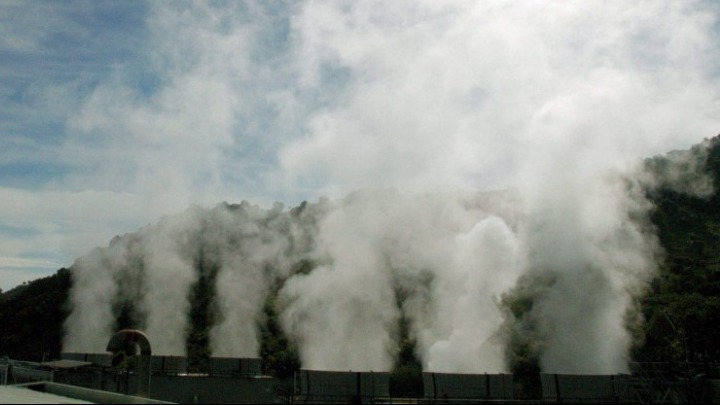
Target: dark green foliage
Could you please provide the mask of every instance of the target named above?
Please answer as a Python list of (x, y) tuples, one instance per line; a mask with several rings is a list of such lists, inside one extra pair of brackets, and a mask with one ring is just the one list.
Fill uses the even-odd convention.
[(70, 284), (70, 271), (64, 268), (57, 271), (54, 275), (39, 279), (1, 294), (0, 303), (0, 356), (9, 356), (10, 358), (37, 361), (48, 360), (52, 358), (58, 358), (61, 350), (63, 323), (67, 315), (66, 303)]
[(303, 260), (299, 262), (292, 268), (291, 274), (296, 275), (298, 274), (305, 275), (309, 274), (316, 266), (316, 264), (310, 260)]
[(123, 301), (117, 304), (115, 308), (116, 318), (116, 330), (131, 329), (142, 329), (142, 327), (137, 324), (136, 318), (134, 314), (135, 309), (131, 302)]
[[(715, 327), (720, 323), (720, 192), (720, 136), (694, 147), (690, 151), (673, 153), (649, 159), (644, 163), (653, 180), (645, 185), (646, 198), (654, 205), (649, 217), (664, 253), (658, 272), (636, 308), (631, 308), (627, 323), (634, 338), (633, 360), (649, 362), (678, 362), (688, 360), (694, 362), (720, 362), (720, 328)], [(542, 350), (543, 337), (537, 334), (533, 316), (533, 300), (543, 293), (543, 286), (552, 285), (552, 278), (539, 272), (522, 276), (514, 290), (502, 297), (502, 305), (507, 311), (506, 333), (509, 340), (507, 358), (513, 372), (520, 378), (534, 375), (539, 370), (538, 357)], [(709, 175), (715, 187), (711, 194), (695, 194), (693, 184), (705, 174)], [(639, 315), (646, 321), (641, 324), (630, 321)]]
[[(278, 279), (273, 282), (264, 304), (263, 312), (258, 322), (258, 329), (260, 344), (260, 357), (262, 361), (264, 374), (278, 378), (278, 385), (276, 389), (276, 393), (283, 403), (290, 403), (294, 395), (295, 374), (301, 367), (297, 346), (286, 335), (280, 325), (278, 305), (279, 305), (278, 294), (283, 285), (283, 281)], [(315, 265), (309, 261), (302, 261), (293, 267), (297, 272), (305, 274), (309, 273)]]
[(214, 305), (215, 291), (215, 280), (217, 275), (218, 265), (205, 260), (206, 256), (201, 250), (196, 266), (199, 272), (198, 280), (191, 289), (189, 300), (191, 305), (186, 340), (186, 346), (188, 358), (188, 371), (202, 371), (207, 370), (209, 359), (211, 355), (210, 346), (209, 332), (215, 321), (216, 310)]
[[(403, 397), (414, 398), (423, 396), (422, 387), (422, 364), (417, 355), (417, 342), (411, 331), (412, 324), (410, 319), (405, 312), (406, 302), (413, 297), (419, 296), (430, 289), (433, 279), (432, 274), (428, 272), (420, 272), (412, 282), (406, 283), (401, 281), (399, 272), (395, 272), (393, 281), (395, 301), (400, 316), (397, 320), (394, 336), (397, 351), (395, 355), (395, 361), (389, 377), (389, 391), (391, 397)], [(408, 284), (416, 288), (407, 288)]]
[(296, 346), (287, 337), (281, 328), (277, 316), (276, 304), (277, 298), (277, 291), (267, 297), (263, 310), (263, 322), (259, 325), (261, 349), (260, 355), (266, 373), (281, 379), (291, 378), (300, 368), (300, 361)]
[(415, 398), (423, 396), (422, 387), (422, 365), (416, 354), (416, 349), (417, 343), (410, 333), (410, 322), (404, 313), (398, 321), (398, 329), (396, 339), (398, 346), (398, 351), (395, 363), (390, 375), (389, 382), (390, 397), (405, 397)]
[(720, 304), (720, 194), (717, 190), (720, 185), (720, 137), (708, 142), (709, 148), (706, 169), (713, 179), (715, 190), (710, 197), (698, 197), (678, 192), (666, 187), (650, 191), (647, 196), (655, 205), (651, 218), (666, 256), (659, 273), (642, 303), (642, 311), (646, 321), (644, 328), (644, 339), (639, 342), (634, 352), (635, 359), (642, 361), (683, 361), (687, 359), (694, 362), (720, 362)]
[(522, 387), (521, 391), (529, 398), (537, 397), (539, 386), (536, 376), (540, 369), (539, 358), (542, 348), (543, 339), (538, 332), (533, 314), (534, 298), (542, 295), (544, 290), (552, 286), (556, 281), (556, 277), (551, 272), (538, 272), (520, 277), (515, 288), (502, 296), (501, 303), (506, 312), (505, 316), (506, 320), (503, 331), (508, 341), (507, 349), (505, 354), (507, 363)]
[[(284, 285), (284, 279), (274, 279), (265, 300), (262, 314), (258, 321), (258, 327), (260, 343), (260, 356), (262, 360), (265, 373), (281, 380), (285, 386), (292, 387), (292, 379), (301, 367), (299, 355), (296, 344), (290, 340), (281, 327), (278, 315), (281, 311), (282, 304), (278, 298), (280, 291)], [(301, 260), (293, 265), (291, 274), (308, 274), (318, 265), (310, 260)]]

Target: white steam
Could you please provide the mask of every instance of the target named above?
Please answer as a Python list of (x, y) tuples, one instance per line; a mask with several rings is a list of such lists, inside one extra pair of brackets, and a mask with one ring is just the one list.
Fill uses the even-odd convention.
[[(70, 292), (70, 301), (72, 305), (72, 310), (65, 322), (66, 327), (63, 350), (67, 352), (103, 352), (110, 338), (114, 332), (115, 317), (113, 313), (112, 304), (118, 290), (118, 283), (113, 274), (121, 269), (122, 263), (114, 264), (112, 255), (115, 251), (96, 249), (89, 254), (77, 260), (73, 266), (73, 287)], [(120, 258), (124, 263), (124, 258)]]
[[(401, 317), (409, 321), (411, 337), (417, 341), (416, 352), (425, 369), (443, 372), (508, 372), (508, 326), (534, 333), (541, 348), (537, 353), (543, 371), (570, 373), (626, 373), (631, 340), (627, 322), (641, 321), (627, 318), (654, 272), (659, 248), (647, 219), (648, 205), (639, 183), (628, 177), (605, 173), (590, 183), (573, 182), (571, 174), (546, 184), (546, 192), (522, 198), (514, 191), (467, 194), (402, 194), (394, 190), (356, 192), (337, 202), (324, 200), (285, 211), (280, 204), (267, 211), (244, 202), (239, 205), (222, 204), (211, 210), (197, 208), (113, 241), (108, 248), (96, 250), (75, 262), (73, 296), (74, 311), (67, 321), (66, 350), (98, 351), (113, 330), (118, 301), (132, 304), (137, 323), (145, 329), (158, 354), (184, 354), (190, 307), (190, 292), (202, 277), (210, 283), (210, 349), (214, 356), (256, 357), (260, 350), (258, 325), (264, 321), (262, 311), (274, 287), (278, 298), (274, 305), (287, 336), (298, 346), (303, 367), (332, 370), (391, 370), (398, 354), (397, 328)], [(514, 292), (522, 275), (526, 283), (524, 293), (533, 302), (530, 310), (510, 319), (501, 300)]]
[[(511, 331), (529, 332), (544, 372), (608, 373), (626, 371), (630, 341), (627, 316), (656, 268), (658, 246), (646, 218), (649, 206), (638, 187), (674, 184), (681, 191), (707, 195), (710, 181), (687, 182), (702, 166), (702, 155), (683, 157), (656, 178), (635, 170), (629, 162), (694, 143), (696, 137), (716, 132), (719, 124), (717, 10), (705, 1), (639, 3), (619, 0), (568, 3), (428, 0), (424, 1), (291, 2), (153, 3), (147, 22), (152, 38), (145, 49), (157, 87), (139, 88), (122, 75), (136, 73), (129, 67), (98, 86), (69, 126), (77, 132), (67, 143), (70, 151), (85, 143), (82, 174), (68, 175), (68, 183), (139, 194), (151, 210), (258, 195), (260, 201), (334, 197), (287, 211), (280, 206), (267, 210), (248, 205), (196, 208), (125, 237), (76, 261), (66, 348), (102, 352), (121, 303), (136, 303), (131, 315), (148, 333), (158, 353), (184, 354), (193, 287), (207, 281), (212, 294), (210, 344), (215, 356), (256, 356), (260, 350), (257, 326), (270, 293), (277, 294), (279, 316), (286, 334), (297, 344), (304, 367), (340, 370), (389, 370), (396, 360), (398, 319), (407, 319), (423, 368), (434, 371), (506, 372)], [(523, 293), (532, 305), (525, 312), (509, 315), (501, 299)], [(513, 190), (483, 194), (458, 190)]]
[(211, 348), (214, 355), (228, 357), (258, 357), (259, 351), (258, 332), (256, 326), (270, 283), (289, 269), (292, 252), (293, 230), (288, 216), (279, 205), (266, 212), (245, 202), (241, 207), (230, 210), (218, 210), (217, 214), (207, 226), (206, 233), (212, 235), (205, 243), (209, 249), (218, 249), (219, 256), (215, 259), (219, 268), (216, 281), (217, 307), (220, 319), (210, 332)]
[(191, 210), (184, 216), (163, 219), (156, 232), (148, 233), (143, 244), (143, 265), (144, 269), (141, 299), (139, 303), (140, 311), (146, 315), (144, 330), (154, 346), (153, 353), (160, 355), (185, 355), (185, 338), (188, 321), (190, 287), (197, 279), (193, 252), (197, 247), (195, 237), (198, 225), (197, 210)]
[(630, 186), (619, 177), (604, 178), (596, 177), (584, 182), (561, 181), (562, 186), (545, 193), (530, 204), (529, 219), (524, 231), (527, 238), (529, 273), (552, 277), (552, 284), (546, 287), (539, 283), (532, 310), (528, 315), (542, 338), (544, 347), (540, 357), (541, 369), (553, 372), (590, 374), (627, 372), (631, 339), (626, 325), (628, 313), (654, 273), (658, 251), (657, 243), (646, 222), (647, 205), (641, 195), (632, 195)]
[[(75, 263), (73, 296), (74, 312), (67, 322), (66, 350), (101, 351), (113, 329), (117, 301), (131, 301), (138, 324), (142, 325), (159, 354), (184, 354), (190, 307), (188, 294), (201, 275), (213, 274), (215, 320), (210, 333), (212, 353), (217, 356), (258, 356), (257, 324), (271, 284), (280, 279), (281, 320), (289, 336), (297, 342), (304, 366), (323, 369), (386, 370), (392, 368), (396, 351), (395, 332), (400, 314), (404, 312), (419, 340), (418, 354), (427, 367), (445, 370), (461, 367), (463, 371), (503, 371), (502, 342), (489, 342), (503, 321), (498, 305), (500, 294), (513, 286), (522, 269), (521, 251), (514, 218), (500, 218), (512, 211), (513, 199), (500, 193), (462, 196), (405, 196), (393, 191), (358, 192), (335, 204), (323, 202), (287, 212), (280, 206), (266, 211), (245, 203), (238, 206), (221, 205), (210, 211), (197, 208), (116, 240), (108, 248), (100, 249)], [(303, 259), (318, 264), (307, 273), (293, 273), (293, 267)]]
[(435, 293), (439, 304), (437, 316), (442, 335), (436, 335), (437, 342), (427, 342), (427, 369), (440, 372), (508, 372), (507, 366), (504, 361), (504, 343), (493, 336), (504, 320), (498, 308), (498, 297), (512, 287), (523, 268), (523, 254), (518, 236), (498, 216), (480, 220), (467, 234), (458, 235), (451, 270), (438, 274), (439, 290)]

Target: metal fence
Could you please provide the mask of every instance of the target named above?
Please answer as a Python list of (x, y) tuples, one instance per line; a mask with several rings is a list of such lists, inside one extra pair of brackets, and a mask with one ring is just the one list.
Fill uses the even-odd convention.
[(262, 374), (261, 367), (263, 362), (258, 358), (239, 358), (217, 357), (210, 357), (208, 366), (209, 368), (208, 373), (215, 376), (220, 375), (245, 376), (258, 376)]
[(326, 403), (371, 402), (378, 398), (389, 398), (389, 372), (343, 372), (333, 371), (299, 370), (299, 402)]
[(513, 389), (513, 376), (510, 374), (471, 374), (439, 373), (423, 372), (424, 397), (427, 399), (480, 399), (509, 400), (514, 398)]
[(187, 366), (188, 362), (187, 357), (181, 356), (151, 356), (151, 368), (154, 374), (178, 374), (187, 373)]

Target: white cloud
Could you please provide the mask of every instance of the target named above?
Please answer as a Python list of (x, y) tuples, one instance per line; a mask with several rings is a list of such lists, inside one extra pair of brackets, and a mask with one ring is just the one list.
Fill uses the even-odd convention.
[[(299, 178), (322, 176), (324, 181), (348, 187), (388, 184), (430, 189), (452, 186), (484, 187), (510, 183), (519, 163), (535, 155), (567, 157), (569, 163), (605, 167), (681, 145), (685, 147), (717, 131), (717, 80), (707, 72), (717, 70), (712, 50), (718, 45), (711, 26), (716, 16), (702, 9), (703, 3), (670, 3), (636, 4), (622, 1), (562, 4), (457, 1), (439, 9), (435, 4), (359, 2), (349, 6), (331, 2), (309, 2), (294, 22), (302, 48), (302, 77), (318, 77), (325, 66), (338, 66), (350, 71), (350, 83), (336, 105), (311, 115), (307, 136), (282, 146), (281, 161), (289, 175)], [(504, 179), (492, 178), (505, 171)]]
[[(134, 231), (139, 227), (156, 221), (163, 213), (149, 210), (137, 196), (125, 193), (100, 192), (90, 190), (79, 192), (61, 191), (32, 191), (10, 188), (0, 188), (0, 193), (3, 197), (1, 207), (4, 218), (0, 222), (0, 256), (4, 257), (0, 265), (5, 271), (11, 271), (16, 275), (24, 268), (44, 269), (45, 273), (72, 265), (74, 259), (89, 252), (93, 247), (106, 245), (113, 236), (124, 233)], [(2, 284), (7, 284), (18, 277), (6, 279)], [(10, 284), (0, 288), (9, 288)]]
[(5, 268), (0, 265), (0, 290), (5, 292), (25, 282), (29, 282), (39, 278), (53, 274), (59, 267), (52, 269), (43, 267), (38, 270), (38, 268), (25, 266), (18, 268)]
[[(0, 256), (0, 290), (7, 291), (19, 285), (24, 282), (28, 282), (43, 277), (53, 274), (64, 265), (48, 259), (37, 259), (22, 257), (12, 257)], [(1, 241), (5, 238), (0, 238)]]

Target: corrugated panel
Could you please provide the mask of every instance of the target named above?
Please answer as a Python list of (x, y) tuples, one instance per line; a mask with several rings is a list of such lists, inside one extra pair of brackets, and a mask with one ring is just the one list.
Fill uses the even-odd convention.
[(360, 395), (364, 397), (389, 397), (389, 373), (383, 372), (359, 372), (360, 380)]
[(86, 357), (86, 361), (97, 365), (110, 367), (112, 364), (112, 354), (106, 353), (87, 353)]
[(61, 353), (61, 359), (79, 361), (85, 362), (86, 360), (87, 353), (68, 352), (65, 352)]
[(176, 374), (183, 373), (187, 372), (187, 357), (181, 356), (151, 356), (151, 366), (153, 371), (164, 373)]
[(604, 375), (559, 375), (560, 397), (564, 400), (611, 400), (615, 397), (612, 376)]
[(471, 399), (486, 398), (488, 393), (487, 388), (486, 379), (484, 375), (467, 374), (458, 374), (434, 373), (434, 389), (436, 398)]
[(425, 398), (437, 399), (449, 398), (458, 399), (513, 399), (513, 379), (511, 374), (467, 374), (445, 373), (436, 373), (424, 372), (423, 377)]
[(383, 372), (340, 372), (332, 371), (300, 370), (300, 387), (301, 395), (306, 401), (335, 402), (344, 402), (357, 397), (366, 398), (389, 397), (389, 373)]
[(423, 375), (423, 380), (424, 394), (425, 398), (436, 398), (435, 386), (434, 373), (427, 372), (423, 372), (422, 377)]
[(626, 378), (621, 376), (607, 375), (577, 375), (555, 374), (540, 374), (544, 400), (549, 400), (583, 402), (587, 401), (594, 402), (611, 402), (619, 398), (625, 389), (626, 382)]
[(261, 359), (257, 358), (236, 358), (212, 357), (209, 364), (210, 368), (210, 374), (216, 375), (221, 374), (226, 374), (252, 376), (257, 376), (261, 375)]
[(541, 372), (540, 376), (542, 392), (542, 400), (556, 401), (558, 397), (558, 392), (556, 384), (556, 374), (542, 374)]
[(488, 374), (488, 385), (489, 399), (513, 399), (514, 395), (513, 382), (514, 382), (512, 374)]
[(347, 372), (319, 371), (311, 370), (300, 370), (301, 395), (306, 397), (329, 396), (341, 396), (346, 397), (358, 394), (358, 378), (357, 373)]

